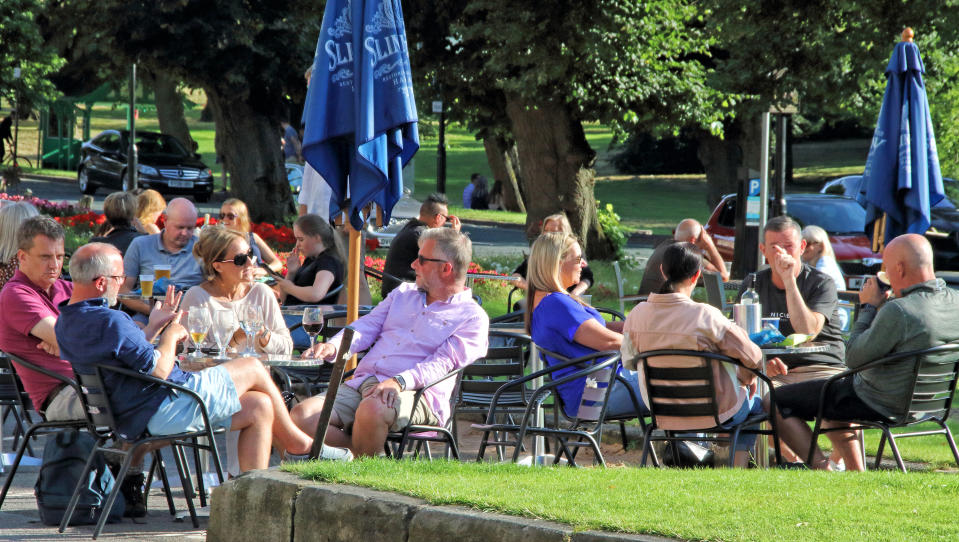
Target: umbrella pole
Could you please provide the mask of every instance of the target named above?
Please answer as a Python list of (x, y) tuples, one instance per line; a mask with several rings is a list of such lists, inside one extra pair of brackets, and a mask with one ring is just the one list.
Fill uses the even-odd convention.
[[(354, 229), (351, 223), (347, 221), (346, 226), (349, 234), (348, 247), (347, 294), (347, 322), (348, 326), (358, 318), (359, 302), (359, 279), (362, 273), (360, 260), (361, 256), (361, 249), (362, 233)], [(354, 368), (356, 365), (356, 356), (352, 356), (347, 364), (347, 370)]]
[(876, 220), (874, 222), (874, 230), (872, 240), (872, 252), (881, 253), (884, 248), (884, 242), (886, 227), (886, 221), (887, 215), (884, 211), (881, 216)]

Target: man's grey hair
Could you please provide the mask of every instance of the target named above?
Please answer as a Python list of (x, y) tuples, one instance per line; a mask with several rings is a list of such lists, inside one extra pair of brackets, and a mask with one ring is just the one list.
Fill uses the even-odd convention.
[(792, 218), (786, 215), (782, 215), (769, 219), (766, 223), (763, 229), (763, 237), (764, 239), (767, 232), (774, 232), (778, 233), (786, 231), (791, 228), (795, 231), (798, 238), (802, 239), (802, 227)]
[(115, 246), (104, 243), (90, 243), (79, 248), (71, 259), (69, 265), (70, 276), (73, 282), (88, 284), (93, 282), (99, 277), (113, 275), (113, 258), (120, 257), (120, 252)]
[(432, 228), (424, 231), (421, 235), (419, 241), (420, 248), (428, 240), (433, 240), (436, 244), (437, 249), (441, 252), (450, 263), (457, 278), (465, 278), (467, 267), (471, 261), (472, 253), (472, 246), (470, 238), (466, 235), (449, 228)]
[(29, 218), (22, 223), (17, 231), (17, 245), (20, 250), (28, 251), (33, 247), (34, 238), (38, 235), (42, 235), (54, 241), (63, 240), (65, 235), (63, 227), (51, 217), (39, 215)]

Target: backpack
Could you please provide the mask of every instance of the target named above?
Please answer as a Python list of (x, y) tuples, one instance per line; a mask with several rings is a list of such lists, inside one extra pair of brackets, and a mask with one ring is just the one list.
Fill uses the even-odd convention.
[[(46, 525), (59, 525), (62, 519), (87, 460), (96, 445), (96, 440), (89, 433), (67, 428), (48, 438), (44, 447), (41, 467), (35, 487), (35, 493), (42, 522)], [(70, 521), (70, 525), (84, 525), (95, 524), (116, 482), (101, 453), (96, 454), (78, 503)], [(113, 523), (122, 520), (125, 504), (122, 493), (118, 493), (108, 517), (108, 522)]]

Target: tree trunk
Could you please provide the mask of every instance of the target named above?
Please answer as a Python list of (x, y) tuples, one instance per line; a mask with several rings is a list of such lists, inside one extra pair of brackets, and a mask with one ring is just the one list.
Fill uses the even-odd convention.
[(525, 213), (526, 209), (519, 187), (519, 177), (518, 172), (514, 166), (509, 147), (503, 137), (486, 137), (483, 142), (489, 164), (495, 181), (502, 181), (503, 201), (505, 209), (509, 211)]
[(172, 135), (184, 144), (189, 152), (196, 152), (195, 143), (191, 136), (185, 117), (185, 113), (181, 95), (177, 88), (177, 81), (168, 77), (164, 72), (151, 73), (153, 83), (159, 128), (162, 133)]
[(291, 213), (295, 211), (283, 165), (283, 159), (279, 141), (280, 137), (276, 120), (256, 111), (250, 104), (231, 95), (221, 95), (217, 89), (206, 89), (214, 116), (217, 136), (221, 143), (221, 150), (231, 177), (231, 192), (245, 201), (249, 208), (251, 221), (258, 222), (280, 223)]
[(572, 225), (573, 231), (583, 242), (583, 249), (590, 258), (606, 259), (615, 253), (598, 222), (594, 191), (594, 172), (592, 168), (596, 155), (587, 142), (581, 123), (573, 117), (567, 106), (550, 102), (534, 106), (513, 96), (508, 96), (506, 109), (516, 141), (519, 160), (523, 167), (522, 181), (527, 198), (527, 234), (531, 237), (538, 233), (538, 226), (543, 218), (553, 213), (564, 212)]
[(707, 202), (711, 210), (727, 194), (736, 192), (739, 179), (738, 171), (740, 167), (746, 167), (758, 171), (761, 157), (760, 140), (760, 122), (758, 118), (753, 117), (745, 121), (735, 120), (725, 128), (725, 138), (721, 139), (710, 134), (705, 134), (698, 138), (699, 144), (698, 157), (706, 172), (707, 182)]

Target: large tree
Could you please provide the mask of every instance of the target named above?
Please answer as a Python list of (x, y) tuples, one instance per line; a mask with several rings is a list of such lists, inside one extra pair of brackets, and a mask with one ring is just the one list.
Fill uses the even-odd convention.
[(286, 182), (279, 142), (279, 121), (290, 116), (290, 98), (302, 100), (304, 91), (303, 71), (312, 63), (312, 55), (321, 20), (323, 6), (306, 0), (277, 0), (269, 2), (226, 0), (214, 3), (186, 0), (179, 2), (146, 2), (62, 0), (48, 4), (49, 9), (60, 9), (60, 15), (70, 14), (75, 23), (96, 39), (98, 46), (169, 80), (182, 82), (206, 91), (214, 116), (221, 152), (231, 175), (233, 191), (242, 195), (249, 204), (253, 220), (280, 221), (293, 209), (291, 195)]
[[(4, 0), (0, 5), (0, 95), (11, 102), (19, 98), (20, 102), (28, 108), (56, 96), (55, 86), (48, 79), (49, 75), (57, 70), (64, 62), (56, 53), (56, 49), (45, 42), (40, 27), (35, 20), (37, 13), (43, 9), (43, 3), (39, 0)], [(14, 77), (16, 68), (21, 69), (19, 78)]]
[(527, 223), (530, 227), (550, 213), (565, 211), (591, 257), (607, 257), (613, 252), (599, 225), (593, 193), (595, 152), (586, 141), (582, 123), (594, 120), (623, 126), (655, 119), (670, 118), (707, 127), (723, 115), (718, 98), (705, 84), (706, 70), (696, 57), (707, 54), (707, 41), (695, 24), (700, 15), (691, 3), (666, 0), (641, 3), (601, 0), (589, 3), (571, 1), (518, 3), (501, 0), (471, 1), (452, 30), (451, 51), (466, 56), (474, 71), (460, 75), (502, 92), (511, 134), (515, 137), (527, 201)]

